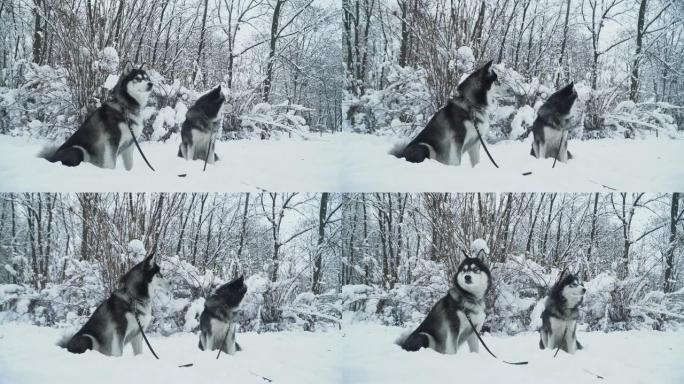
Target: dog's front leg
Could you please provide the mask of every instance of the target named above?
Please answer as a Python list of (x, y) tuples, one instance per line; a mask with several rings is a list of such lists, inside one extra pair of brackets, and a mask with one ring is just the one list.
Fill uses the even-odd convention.
[(142, 343), (143, 339), (141, 333), (139, 333), (131, 339), (131, 344), (133, 349), (134, 355), (140, 355), (142, 352)]
[(473, 353), (479, 353), (479, 341), (476, 334), (473, 332), (469, 337), (467, 340), (470, 352)]
[(568, 329), (566, 332), (565, 337), (565, 344), (567, 348), (567, 352), (571, 354), (575, 353), (577, 349), (576, 340), (576, 323), (572, 328), (572, 330)]
[(125, 169), (128, 171), (132, 170), (133, 164), (133, 156), (134, 146), (132, 145), (125, 149), (121, 152), (121, 156), (123, 160)]
[(215, 162), (215, 141), (210, 141), (209, 144), (208, 149), (209, 153), (208, 154), (207, 161), (208, 163), (213, 165)]
[(562, 143), (559, 150), (560, 150), (559, 159), (562, 163), (567, 163), (568, 158), (568, 154), (567, 149), (568, 144), (567, 139), (568, 141), (568, 135), (567, 131), (564, 131), (561, 137)]
[(472, 144), (468, 151), (472, 167), (473, 167), (479, 163), (480, 159), (480, 147), (481, 145), (479, 141)]

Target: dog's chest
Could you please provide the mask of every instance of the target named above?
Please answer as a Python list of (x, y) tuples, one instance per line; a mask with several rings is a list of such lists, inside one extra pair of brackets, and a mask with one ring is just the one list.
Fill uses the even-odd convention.
[(575, 320), (567, 320), (559, 319), (555, 317), (549, 317), (550, 330), (554, 338), (558, 340), (562, 339), (567, 333), (572, 333), (574, 329), (575, 324)]
[(140, 137), (144, 126), (142, 116), (135, 114), (137, 115), (132, 115), (123, 122), (119, 124), (121, 136), (119, 143), (119, 151), (125, 149), (133, 144), (133, 137), (130, 132), (132, 131), (136, 138)]

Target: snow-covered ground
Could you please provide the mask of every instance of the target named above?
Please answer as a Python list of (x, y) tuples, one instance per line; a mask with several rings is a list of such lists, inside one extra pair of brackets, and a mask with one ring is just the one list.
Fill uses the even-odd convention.
[[(684, 382), (684, 332), (637, 331), (609, 333), (578, 333), (586, 348), (573, 356), (560, 352), (555, 359), (552, 351), (540, 351), (537, 347), (538, 336), (532, 332), (510, 337), (484, 336), (485, 341), (502, 359), (530, 361), (526, 366), (506, 365), (489, 356), (482, 348), (479, 354), (442, 355), (430, 350), (413, 353), (403, 351), (392, 342), (403, 330), (399, 328), (370, 325), (345, 326), (341, 331), (313, 333), (304, 332), (254, 333), (239, 334), (238, 339), (245, 350), (233, 356), (222, 356), (218, 361), (214, 352), (202, 352), (197, 349), (197, 337), (191, 333), (167, 337), (151, 336), (150, 340), (161, 360), (157, 361), (146, 349), (142, 356), (134, 357), (129, 347), (122, 358), (109, 358), (92, 351), (82, 355), (71, 355), (53, 344), (61, 335), (61, 330), (23, 325), (0, 325), (0, 383), (30, 383), (117, 383), (268, 383), (469, 383), (543, 383), (566, 384), (589, 383), (645, 383), (672, 384)], [(177, 366), (192, 363), (192, 367), (181, 368)]]
[(339, 192), (382, 191), (416, 192), (429, 191), (558, 191), (577, 192), (618, 190), (647, 192), (684, 190), (684, 140), (658, 139), (612, 139), (570, 142), (569, 148), (576, 158), (565, 164), (558, 163), (552, 170), (553, 159), (537, 160), (529, 155), (530, 142), (506, 141), (490, 146), (490, 151), (501, 168), (496, 170), (483, 152), (479, 166), (472, 168), (466, 156), (461, 167), (446, 166), (434, 161), (418, 164), (411, 164), (387, 154), (394, 143), (392, 138), (352, 134), (313, 135), (308, 139), (297, 138), (276, 140), (237, 140), (217, 143), (217, 152), (223, 159), (202, 173), (202, 161), (188, 163), (176, 156), (178, 144), (171, 140), (165, 143), (143, 143), (142, 147), (157, 173), (150, 171), (136, 152), (134, 171), (126, 172), (120, 161), (116, 170), (99, 169), (89, 164), (75, 168), (69, 168), (37, 158), (36, 154), (46, 142), (41, 140), (0, 136), (0, 191), (206, 191), (335, 191)]

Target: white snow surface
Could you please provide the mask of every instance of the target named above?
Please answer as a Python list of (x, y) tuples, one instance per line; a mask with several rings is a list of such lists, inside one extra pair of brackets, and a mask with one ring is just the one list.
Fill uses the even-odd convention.
[(35, 156), (48, 141), (21, 137), (0, 136), (0, 191), (12, 192), (39, 191), (73, 192), (164, 191), (242, 192), (263, 190), (284, 191), (376, 192), (381, 191), (414, 192), (437, 191), (466, 192), (500, 191), (521, 192), (544, 191), (590, 192), (611, 190), (653, 192), (684, 190), (684, 140), (664, 139), (635, 139), (571, 140), (568, 147), (575, 157), (566, 164), (558, 163), (552, 169), (553, 159), (538, 160), (529, 155), (531, 138), (523, 142), (509, 140), (489, 145), (490, 152), (501, 168), (496, 169), (482, 152), (480, 164), (472, 168), (466, 155), (459, 167), (449, 166), (430, 160), (420, 164), (412, 164), (387, 154), (397, 138), (347, 133), (340, 133), (268, 140), (239, 140), (218, 142), (216, 152), (222, 159), (202, 173), (203, 161), (187, 162), (177, 156), (179, 137), (175, 136), (166, 142), (141, 142), (144, 152), (157, 171), (149, 170), (136, 150), (133, 171), (124, 171), (122, 161), (118, 161), (116, 170), (101, 169), (89, 164), (73, 168), (47, 162)]
[[(595, 332), (591, 333), (577, 332), (586, 349), (572, 356), (561, 351), (555, 359), (552, 351), (538, 349), (537, 333), (524, 333), (511, 337), (484, 335), (484, 339), (495, 354), (510, 361), (528, 361), (529, 365), (519, 366), (507, 365), (493, 358), (482, 347), (479, 354), (471, 354), (462, 349), (455, 355), (442, 355), (430, 350), (411, 353), (403, 351), (393, 342), (406, 328), (362, 324), (346, 326), (341, 331), (315, 332), (243, 333), (236, 337), (244, 350), (232, 356), (222, 355), (217, 361), (215, 352), (202, 352), (197, 347), (197, 336), (189, 332), (166, 337), (147, 335), (161, 360), (155, 360), (145, 346), (142, 356), (133, 356), (130, 347), (124, 350), (124, 357), (109, 357), (90, 351), (81, 355), (70, 354), (55, 345), (62, 331), (57, 329), (15, 324), (0, 325), (0, 382), (18, 384), (46, 383), (101, 384), (135, 383), (139, 382), (173, 384), (230, 382), (235, 383), (334, 383), (504, 383), (514, 384), (547, 383), (562, 384), (595, 383), (615, 384), (648, 383), (671, 384), (684, 382), (684, 332), (633, 331), (609, 333)], [(177, 366), (190, 363), (194, 366), (182, 368)]]

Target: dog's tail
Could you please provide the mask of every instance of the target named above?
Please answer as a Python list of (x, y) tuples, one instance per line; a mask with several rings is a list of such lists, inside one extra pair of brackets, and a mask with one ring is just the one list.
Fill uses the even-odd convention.
[(430, 338), (428, 334), (421, 332), (417, 333), (413, 333), (401, 335), (395, 342), (398, 345), (404, 350), (413, 352), (421, 349), (430, 347)]
[(61, 146), (57, 145), (47, 145), (41, 149), (37, 156), (46, 160), (53, 163), (57, 161), (58, 161), (57, 156), (57, 152)]
[(73, 335), (67, 334), (62, 337), (56, 344), (60, 347), (66, 349), (70, 352), (80, 354), (93, 349), (93, 342), (92, 338), (86, 335)]
[(409, 143), (409, 139), (401, 139), (403, 140), (396, 141), (389, 150), (388, 154), (395, 156), (397, 158), (404, 158), (404, 152)]
[(69, 146), (65, 148), (55, 145), (47, 145), (38, 153), (38, 157), (43, 158), (53, 163), (59, 161), (64, 165), (72, 167), (77, 166), (82, 162), (86, 160), (86, 153), (85, 149), (79, 146)]

